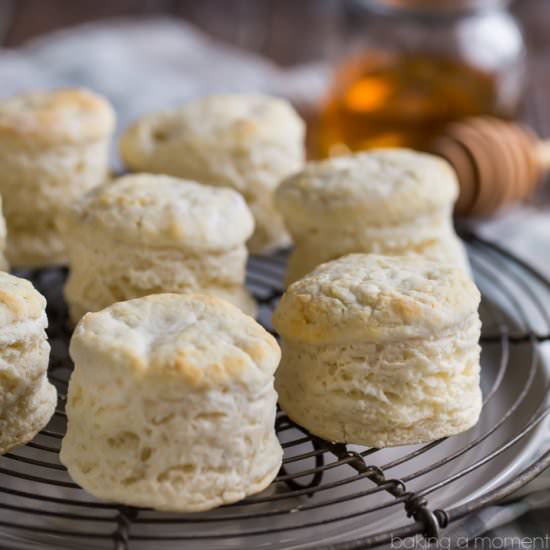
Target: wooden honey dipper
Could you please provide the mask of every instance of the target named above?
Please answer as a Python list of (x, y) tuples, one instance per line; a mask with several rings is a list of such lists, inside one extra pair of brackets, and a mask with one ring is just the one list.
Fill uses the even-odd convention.
[(492, 117), (472, 117), (450, 124), (444, 133), (434, 141), (432, 152), (446, 158), (453, 166), (457, 172), (460, 184), (460, 195), (455, 207), (455, 213), (460, 216), (481, 216), (491, 214), (501, 207), (523, 199), (530, 195), (540, 181), (544, 171), (550, 169), (550, 141), (540, 141), (532, 131), (521, 125)]

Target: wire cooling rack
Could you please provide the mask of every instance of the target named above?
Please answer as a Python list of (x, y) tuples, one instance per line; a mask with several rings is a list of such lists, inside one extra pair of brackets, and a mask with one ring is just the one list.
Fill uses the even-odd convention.
[[(166, 514), (97, 501), (73, 484), (57, 457), (65, 427), (64, 400), (72, 366), (66, 350), (70, 333), (66, 324), (66, 309), (62, 299), (62, 286), (66, 273), (61, 270), (45, 270), (25, 273), (48, 298), (52, 352), (50, 377), (60, 391), (58, 409), (50, 424), (29, 444), (0, 457), (0, 547), (5, 548), (94, 548), (137, 549), (314, 548), (320, 550), (350, 550), (380, 545), (398, 537), (418, 535), (437, 537), (442, 529), (469, 514), (511, 494), (550, 465), (550, 445), (544, 440), (545, 420), (550, 411), (548, 376), (542, 355), (550, 334), (550, 282), (498, 247), (470, 235), (468, 247), (477, 282), (482, 290), (482, 361), (484, 405), (479, 425), (468, 433), (418, 446), (382, 450), (336, 444), (316, 438), (292, 423), (282, 412), (278, 412), (276, 428), (285, 451), (283, 467), (269, 489), (244, 501), (202, 514)], [(284, 254), (250, 260), (248, 283), (260, 304), (260, 321), (271, 331), (270, 314), (281, 292), (280, 283), (286, 265)]]

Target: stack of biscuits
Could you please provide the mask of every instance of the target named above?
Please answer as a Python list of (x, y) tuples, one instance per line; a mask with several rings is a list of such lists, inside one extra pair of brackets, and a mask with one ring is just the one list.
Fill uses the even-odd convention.
[[(277, 475), (284, 455), (275, 430), (276, 400), (291, 419), (316, 436), (338, 442), (382, 447), (430, 441), (472, 428), (481, 412), (478, 292), (471, 279), (465, 251), (452, 226), (451, 213), (458, 189), (455, 175), (446, 161), (405, 150), (383, 150), (303, 165), (304, 124), (286, 101), (262, 96), (214, 96), (138, 120), (121, 138), (121, 154), (128, 169), (142, 172), (107, 180), (109, 142), (115, 115), (106, 100), (83, 90), (61, 90), (24, 96), (0, 103), (0, 185), (8, 226), (7, 256), (14, 266), (40, 267), (69, 263), (69, 274), (64, 293), (75, 328), (69, 348), (75, 367), (69, 383), (66, 413), (69, 422), (60, 457), (73, 479), (98, 499), (177, 512), (201, 511), (237, 501), (266, 488)], [(31, 439), (54, 414), (56, 393), (46, 377), (49, 353), (45, 299), (26, 281), (0, 271), (0, 454)], [(281, 337), (281, 345), (253, 319), (257, 306), (245, 286), (247, 252), (266, 253), (289, 244), (294, 240), (287, 276), (288, 285), (272, 320)], [(0, 262), (6, 232), (0, 216)]]

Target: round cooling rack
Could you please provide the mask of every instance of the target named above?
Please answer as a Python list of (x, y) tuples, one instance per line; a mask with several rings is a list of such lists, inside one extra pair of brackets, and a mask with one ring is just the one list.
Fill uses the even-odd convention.
[[(73, 483), (57, 458), (65, 427), (64, 400), (72, 366), (66, 350), (69, 338), (61, 289), (66, 275), (63, 270), (45, 270), (25, 273), (48, 298), (52, 352), (50, 377), (59, 390), (59, 408), (49, 425), (29, 444), (0, 457), (0, 548), (156, 550), (283, 549), (349, 550), (370, 547), (389, 542), (392, 538), (421, 534), (433, 538), (449, 524), (514, 492), (550, 465), (550, 445), (545, 421), (550, 411), (549, 374), (544, 358), (546, 343), (550, 338), (550, 283), (505, 251), (472, 236), (467, 239), (475, 279), (482, 292), (482, 379), (484, 406), (478, 426), (463, 434), (422, 445), (382, 450), (327, 442), (310, 435), (279, 411), (276, 428), (286, 454), (280, 474), (268, 489), (241, 502), (201, 514), (167, 514), (97, 501)], [(248, 284), (260, 304), (260, 321), (271, 331), (270, 314), (280, 294), (286, 259), (284, 254), (251, 259), (248, 272)]]

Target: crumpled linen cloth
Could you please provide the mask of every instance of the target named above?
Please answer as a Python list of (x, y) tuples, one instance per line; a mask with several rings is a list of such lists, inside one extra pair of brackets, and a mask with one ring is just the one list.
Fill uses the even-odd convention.
[(18, 49), (0, 49), (0, 97), (6, 97), (19, 92), (35, 89), (77, 85), (85, 86), (105, 95), (112, 101), (117, 112), (119, 129), (126, 127), (130, 121), (144, 113), (169, 107), (205, 94), (232, 92), (236, 93), (263, 92), (286, 97), (299, 104), (316, 100), (325, 89), (329, 72), (325, 65), (318, 64), (292, 69), (284, 69), (260, 56), (214, 40), (192, 26), (180, 20), (163, 17), (157, 17), (150, 19), (112, 19), (52, 33), (37, 39)]

